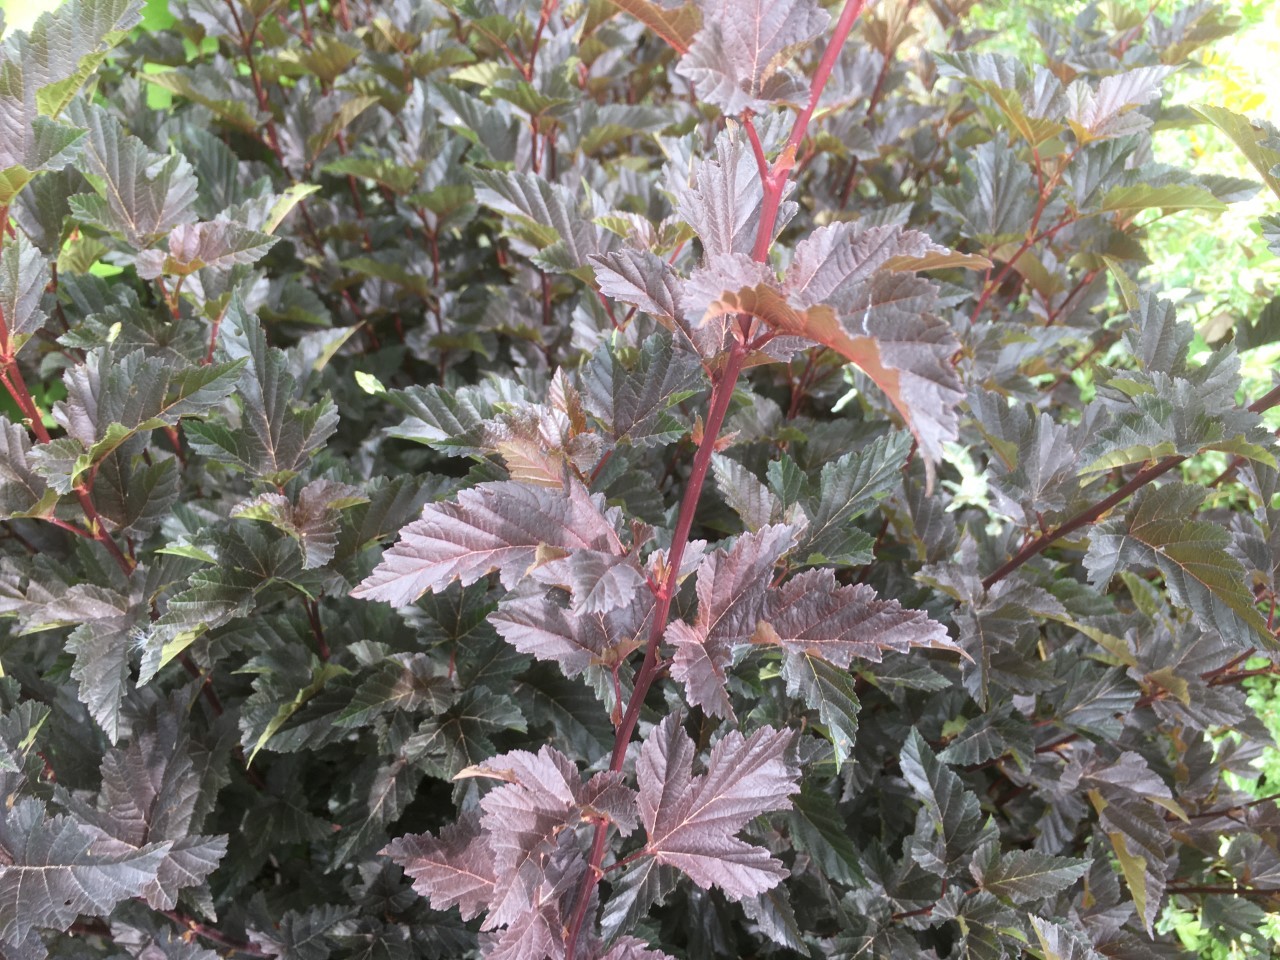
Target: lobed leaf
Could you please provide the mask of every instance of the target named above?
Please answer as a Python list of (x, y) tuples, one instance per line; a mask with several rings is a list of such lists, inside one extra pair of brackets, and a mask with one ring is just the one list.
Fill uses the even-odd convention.
[(637, 767), (640, 815), (647, 833), (646, 851), (660, 863), (677, 867), (704, 889), (716, 885), (733, 901), (755, 896), (777, 885), (787, 875), (780, 862), (764, 849), (736, 837), (749, 820), (764, 813), (791, 808), (790, 797), (798, 788), (799, 769), (789, 757), (793, 735), (764, 726), (747, 738), (735, 730), (725, 734), (713, 748), (704, 774), (693, 776), (694, 745), (674, 715), (666, 717), (644, 742)]

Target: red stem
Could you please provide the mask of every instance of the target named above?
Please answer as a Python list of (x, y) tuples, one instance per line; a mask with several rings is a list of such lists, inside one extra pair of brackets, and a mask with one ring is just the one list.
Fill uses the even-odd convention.
[(1167, 891), (1170, 894), (1192, 894), (1213, 895), (1217, 894), (1248, 897), (1273, 897), (1280, 896), (1280, 887), (1268, 888), (1257, 888), (1246, 886), (1233, 886), (1225, 885), (1188, 885), (1170, 886)]
[[(796, 118), (784, 149), (762, 179), (764, 194), (755, 246), (752, 253), (753, 259), (764, 262), (773, 239), (774, 230), (783, 192), (794, 164), (798, 150), (826, 83), (839, 56), (840, 51), (854, 24), (866, 6), (866, 0), (846, 0), (832, 36), (815, 73), (811, 86), (809, 102)], [(754, 132), (748, 122), (748, 136)]]
[(542, 35), (552, 15), (558, 6), (559, 0), (543, 0), (541, 8), (539, 21), (532, 40), (530, 53), (525, 75), (527, 80), (531, 80), (535, 71), (535, 63)]
[(306, 4), (307, 0), (299, 0), (299, 10), (301, 15), (302, 29), (302, 40), (305, 47), (309, 49), (312, 47), (313, 39)]
[[(682, 499), (665, 573), (657, 594), (654, 615), (643, 661), (624, 714), (616, 732), (610, 770), (620, 773), (648, 690), (663, 670), (657, 654), (679, 586), (680, 569), (711, 460), (739, 376), (751, 350), (745, 330), (734, 340), (723, 365), (715, 376), (705, 425)], [(767, 172), (761, 167), (764, 196), (752, 257), (759, 262), (766, 261), (783, 192), (795, 160), (796, 153), (842, 47), (859, 15), (865, 7), (867, 0), (847, 0), (812, 80), (809, 103), (796, 119), (783, 152)], [(575, 901), (573, 914), (567, 929), (565, 957), (576, 960), (577, 945), (591, 898), (591, 889), (600, 880), (609, 824), (600, 821), (596, 827), (586, 869)], [(753, 133), (750, 118), (746, 118), (749, 137)]]
[[(1011, 559), (983, 580), (983, 589), (988, 589), (1044, 550), (1058, 539), (1095, 522), (1110, 509), (1126, 499), (1139, 489), (1185, 461), (1187, 456), (1171, 456), (1141, 470), (1122, 486), (1101, 501), (1083, 510), (1057, 528), (1045, 533), (1024, 545)], [(1251, 412), (1260, 413), (1280, 403), (1280, 387), (1276, 387), (1247, 407)]]

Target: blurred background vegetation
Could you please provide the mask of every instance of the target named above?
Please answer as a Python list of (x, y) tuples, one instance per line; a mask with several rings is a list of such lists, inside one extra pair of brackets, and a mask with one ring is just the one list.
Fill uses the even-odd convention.
[[(1267, 195), (1261, 192), (1250, 201), (1232, 204), (1226, 213), (1179, 212), (1171, 216), (1149, 215), (1148, 250), (1152, 260), (1144, 278), (1163, 286), (1163, 294), (1179, 303), (1181, 317), (1194, 321), (1202, 346), (1229, 334), (1241, 318), (1253, 318), (1280, 293), (1280, 261), (1265, 249), (1257, 219), (1269, 211)], [(1207, 102), (1280, 125), (1280, 0), (1228, 0), (1220, 5), (1239, 28), (1204, 51), (1195, 65), (1176, 74), (1166, 83), (1166, 103), (1184, 107)], [(1170, 123), (1156, 129), (1157, 160), (1207, 173), (1257, 180), (1255, 172), (1226, 136), (1206, 123)], [(1085, 0), (993, 0), (979, 4), (970, 14), (969, 27), (993, 32), (981, 49), (1009, 52), (1031, 63), (1042, 59), (1026, 23), (1039, 12), (1072, 13), (1085, 9)], [(1246, 960), (1238, 945), (1216, 942), (1201, 929), (1196, 917), (1170, 904), (1161, 923), (1177, 932), (1186, 947), (1207, 960)], [(1243, 356), (1247, 396), (1265, 392), (1280, 361), (1280, 342), (1246, 352)], [(1179, 4), (1167, 0), (1111, 0), (1100, 5), (1102, 15), (1118, 23), (1134, 25), (1151, 15), (1166, 15)], [(1280, 744), (1280, 684), (1273, 676), (1253, 679), (1249, 700)], [(56, 7), (61, 0), (0, 0), (8, 30), (28, 28), (44, 11)], [(1257, 763), (1259, 775), (1255, 783), (1239, 785), (1261, 797), (1280, 793), (1280, 749), (1272, 748)], [(147, 0), (142, 29), (162, 29), (169, 25), (168, 0)], [(1280, 945), (1280, 921), (1273, 917), (1267, 933)], [(918, 11), (921, 25), (935, 23), (924, 9)], [(1215, 474), (1225, 463), (1203, 465)], [(922, 33), (921, 45), (931, 46), (930, 35)], [(908, 0), (879, 0), (884, 4)]]

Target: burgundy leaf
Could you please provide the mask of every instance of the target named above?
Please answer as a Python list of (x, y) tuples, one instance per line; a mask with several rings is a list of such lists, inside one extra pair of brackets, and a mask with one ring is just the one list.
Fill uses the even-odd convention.
[(883, 269), (891, 269), (899, 263), (910, 264), (929, 256), (949, 253), (947, 248), (935, 243), (924, 233), (894, 225), (863, 226), (857, 223), (842, 222), (818, 228), (798, 244), (786, 276), (785, 288), (789, 300), (797, 307), (805, 308), (822, 303), (838, 308), (853, 308), (858, 286)]
[(479, 816), (473, 812), (441, 830), (438, 839), (428, 834), (402, 836), (389, 844), (379, 853), (389, 857), (403, 868), (412, 881), (414, 890), (430, 900), (434, 909), (444, 910), (457, 905), (464, 920), (471, 919), (487, 907), (494, 891), (495, 879), (493, 854), (480, 830)]
[(790, 655), (806, 655), (825, 660), (841, 668), (847, 668), (855, 657), (879, 663), (885, 651), (905, 652), (913, 646), (960, 650), (943, 625), (931, 619), (924, 612), (903, 608), (896, 600), (881, 600), (869, 585), (838, 586), (832, 569), (817, 569), (799, 574), (780, 587), (769, 591), (760, 622), (752, 638), (753, 642), (779, 645)]
[(735, 253), (749, 256), (754, 246), (763, 194), (757, 164), (749, 146), (738, 132), (728, 128), (715, 140), (715, 158), (695, 160), (688, 183), (675, 183), (672, 187), (677, 199), (676, 210), (678, 216), (694, 228), (702, 244), (704, 256), (708, 258)]
[(592, 257), (596, 277), (601, 293), (612, 299), (631, 304), (672, 328), (678, 315), (677, 302), (680, 279), (674, 268), (666, 261), (650, 252), (625, 249)]
[(557, 662), (566, 676), (575, 677), (594, 664), (610, 665), (621, 662), (626, 656), (644, 643), (649, 631), (654, 602), (651, 591), (644, 591), (632, 602), (603, 613), (575, 613), (540, 590), (537, 595), (509, 599), (501, 603), (489, 620), (503, 637), (522, 653)]
[(780, 69), (790, 48), (819, 36), (830, 19), (815, 0), (702, 0), (703, 24), (688, 52), (677, 65), (677, 72), (694, 83), (700, 99), (716, 105), (728, 116), (748, 109), (759, 112), (768, 110), (770, 101), (796, 96), (803, 91), (791, 75)]
[(483, 484), (461, 492), (455, 502), (426, 505), (421, 518), (405, 527), (397, 544), (385, 553), (377, 569), (351, 593), (358, 598), (387, 601), (396, 606), (407, 606), (428, 591), (436, 591), (457, 579), (465, 586), (496, 569), (505, 587), (513, 588), (539, 558), (539, 547), (564, 553), (575, 549), (590, 549), (618, 555), (623, 551), (612, 523), (603, 515), (599, 499), (591, 497), (580, 483), (572, 481), (567, 492), (507, 481)]
[(621, 556), (601, 550), (576, 550), (567, 553), (558, 548), (545, 545), (538, 550), (533, 563), (525, 572), (532, 579), (545, 586), (560, 588), (570, 594), (570, 608), (574, 616), (606, 613), (631, 603), (640, 587), (645, 584), (645, 576), (639, 569), (633, 556)]
[(741, 900), (767, 891), (788, 875), (786, 869), (763, 848), (746, 842), (736, 836), (752, 818), (771, 811), (791, 809), (790, 796), (798, 790), (799, 768), (791, 758), (792, 733), (763, 726), (746, 739), (737, 731), (728, 732), (713, 748), (704, 774), (694, 777), (692, 769), (696, 748), (675, 717), (670, 715), (646, 738), (637, 767), (640, 813), (649, 839), (645, 850), (661, 862), (680, 868), (701, 887), (719, 886), (730, 899)]
[(506, 782), (480, 800), (483, 813), (480, 823), (492, 853), (496, 884), (484, 929), (515, 923), (530, 909), (546, 879), (546, 864), (561, 842), (561, 834), (588, 820), (612, 821), (624, 835), (636, 828), (635, 793), (622, 783), (620, 773), (599, 774), (584, 786), (574, 762), (558, 751), (545, 745), (537, 755), (517, 750), (493, 758), (458, 775), (495, 777)]
[(599, 960), (675, 960), (669, 954), (650, 948), (646, 943), (633, 937), (625, 936), (615, 941), (607, 952), (599, 954)]
[(957, 437), (958, 422), (954, 407), (965, 397), (961, 382), (950, 360), (961, 347), (950, 327), (931, 313), (937, 306), (937, 289), (931, 282), (912, 276), (880, 273), (844, 298), (840, 310), (822, 304), (789, 315), (778, 313), (784, 324), (780, 329), (824, 344), (854, 363), (884, 391), (915, 435), (932, 477), (933, 465), (941, 458), (943, 443)]
[[(487, 945), (483, 955), (489, 960), (562, 960), (565, 956), (565, 920), (572, 911), (573, 896), (587, 867), (582, 853), (572, 834), (561, 834), (554, 850), (543, 858), (541, 870), (532, 877), (524, 907), (513, 915), (505, 930), (482, 938)], [(481, 929), (488, 930), (496, 926), (491, 915)]]
[(668, 625), (664, 638), (676, 647), (671, 675), (685, 685), (689, 700), (713, 715), (727, 717), (732, 713), (725, 687), (725, 671), (731, 661), (734, 646), (746, 643), (755, 631), (775, 564), (795, 543), (795, 527), (776, 525), (739, 536), (730, 551), (718, 550), (704, 558), (699, 567), (697, 584), (698, 610), (694, 625), (678, 620)]

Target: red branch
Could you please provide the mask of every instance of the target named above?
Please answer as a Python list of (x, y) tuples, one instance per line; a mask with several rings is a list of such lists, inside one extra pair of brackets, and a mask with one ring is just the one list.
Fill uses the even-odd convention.
[[(983, 580), (983, 589), (988, 589), (1043, 551), (1055, 541), (1098, 520), (1111, 509), (1125, 500), (1139, 489), (1185, 461), (1187, 456), (1169, 456), (1141, 470), (1122, 486), (1101, 501), (1081, 511), (1069, 520), (1025, 544), (1012, 558)], [(1251, 412), (1260, 413), (1280, 403), (1280, 387), (1276, 387), (1247, 407)]]
[[(680, 582), (680, 569), (715, 446), (747, 355), (758, 345), (751, 343), (744, 324), (719, 370), (715, 373), (706, 421), (682, 498), (664, 574), (655, 593), (657, 603), (643, 660), (623, 717), (617, 728), (610, 770), (620, 772), (646, 696), (664, 667), (657, 654)], [(809, 102), (795, 120), (785, 148), (771, 166), (766, 167), (763, 153), (749, 116), (743, 118), (760, 166), (764, 196), (752, 258), (766, 262), (782, 197), (795, 161), (795, 157), (837, 58), (853, 26), (866, 4), (866, 0), (847, 0), (812, 80)], [(578, 941), (592, 897), (590, 892), (604, 874), (601, 869), (609, 828), (607, 823), (598, 821), (582, 882), (579, 887), (565, 941), (565, 957), (576, 958)]]
[[(43, 421), (43, 415), (32, 397), (11, 349), (8, 326), (2, 309), (0, 309), (0, 357), (0, 380), (20, 410), (41, 443), (49, 443), (51, 439), (49, 432)], [(91, 499), (91, 480), (89, 484), (79, 483), (73, 489), (82, 507), (87, 523), (87, 535), (101, 544), (108, 552), (126, 576), (132, 573), (137, 563), (122, 552), (107, 530)], [(67, 529), (79, 532), (74, 526), (66, 525)]]

